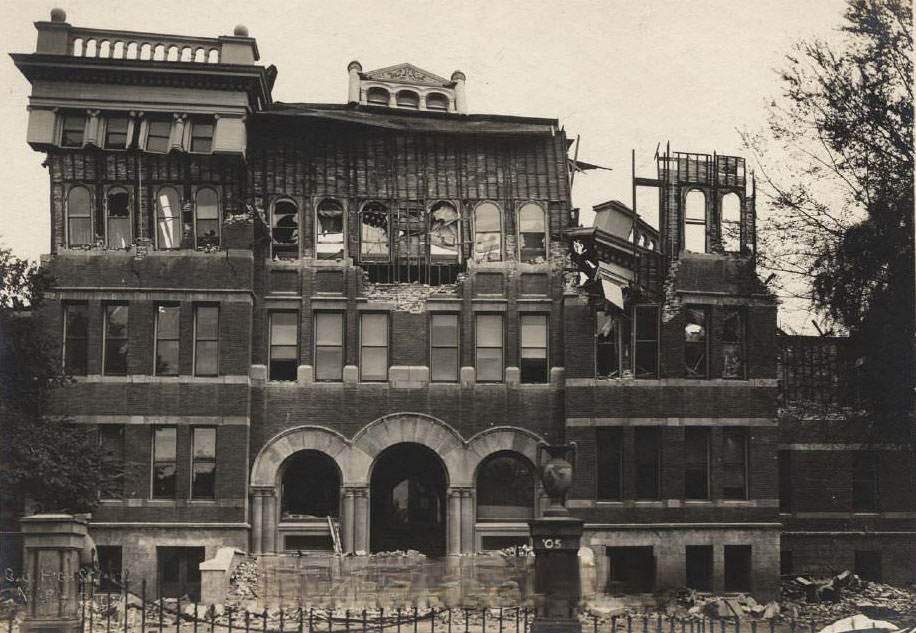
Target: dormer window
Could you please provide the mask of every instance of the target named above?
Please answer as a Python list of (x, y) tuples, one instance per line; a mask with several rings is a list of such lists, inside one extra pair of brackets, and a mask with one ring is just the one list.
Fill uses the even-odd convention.
[(383, 88), (378, 87), (374, 87), (368, 89), (367, 96), (367, 100), (369, 104), (387, 106), (389, 102), (389, 92)]
[(397, 93), (397, 105), (399, 108), (414, 109), (419, 109), (419, 95), (415, 92), (407, 90), (403, 90)]
[(431, 93), (427, 95), (426, 104), (428, 110), (441, 111), (448, 111), (448, 99), (444, 94), (438, 93)]

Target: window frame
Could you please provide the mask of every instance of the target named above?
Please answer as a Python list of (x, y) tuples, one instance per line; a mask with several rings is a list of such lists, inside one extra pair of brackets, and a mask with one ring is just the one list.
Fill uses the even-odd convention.
[[(684, 307), (684, 337), (683, 339), (684, 351), (683, 365), (686, 379), (705, 380), (710, 379), (711, 373), (710, 351), (711, 343), (710, 327), (711, 321), (711, 311), (710, 306), (699, 304), (686, 304)], [(700, 312), (703, 316), (703, 371), (693, 375), (687, 362), (687, 358), (688, 350), (699, 347), (700, 342), (687, 340), (687, 327), (690, 323), (688, 320), (690, 311)]]
[[(429, 316), (428, 324), (429, 332), (429, 348), (428, 352), (430, 377), (430, 382), (438, 382), (445, 383), (456, 382), (460, 380), (461, 355), (461, 322), (460, 313), (456, 312), (432, 312)], [(454, 371), (454, 378), (446, 379), (438, 379), (435, 377), (434, 362), (434, 356), (433, 349), (454, 349), (456, 357)], [(433, 335), (434, 321), (438, 318), (444, 317), (450, 317), (455, 319), (455, 332), (456, 332), (454, 345), (439, 345), (435, 344)]]
[[(419, 93), (415, 90), (403, 88), (405, 89), (399, 89), (395, 94), (396, 107), (405, 109), (416, 110), (420, 109), (421, 98)], [(411, 95), (416, 98), (416, 103), (406, 105), (402, 104), (402, 95)]]
[[(214, 185), (202, 185), (195, 188), (193, 199), (193, 228), (194, 246), (196, 249), (213, 247), (219, 247), (222, 242), (221, 238), (222, 220), (222, 212), (220, 192), (218, 187)], [(215, 221), (217, 226), (215, 243), (207, 244), (201, 244), (198, 225), (202, 221), (199, 217), (199, 198), (202, 192), (207, 190), (213, 191), (216, 198), (216, 216)], [(204, 218), (203, 221), (214, 221), (214, 218)]]
[[(358, 236), (358, 253), (359, 263), (372, 263), (376, 264), (393, 262), (395, 246), (397, 242), (392, 240), (392, 211), (390, 206), (378, 200), (369, 200), (362, 204), (357, 215), (357, 221), (359, 225)], [(364, 252), (363, 217), (364, 213), (379, 211), (376, 209), (368, 209), (376, 205), (385, 211), (387, 221), (386, 238), (384, 242), (387, 245), (385, 257), (383, 258), (377, 255), (368, 255)], [(369, 242), (369, 244), (381, 244), (381, 241)]]
[[(270, 210), (270, 230), (271, 234), (270, 247), (270, 256), (271, 260), (278, 259), (282, 261), (301, 259), (301, 231), (300, 208), (296, 201), (287, 196), (282, 196), (274, 200)], [(292, 213), (283, 213), (282, 217), (294, 217), (295, 221), (294, 238), (292, 242), (286, 243), (276, 241), (275, 232), (278, 229), (277, 224), (277, 206), (282, 204), (290, 204), (295, 211)], [(280, 252), (294, 253), (292, 258), (277, 257), (277, 246), (286, 247), (280, 249)], [(287, 227), (279, 227), (281, 230)]]
[[(112, 185), (105, 188), (105, 195), (103, 201), (105, 239), (106, 248), (110, 250), (124, 250), (130, 248), (133, 244), (133, 238), (135, 230), (133, 208), (134, 197), (130, 188), (122, 185)], [(111, 223), (112, 219), (110, 205), (110, 196), (114, 193), (124, 193), (127, 197), (127, 221), (128, 229), (127, 234), (129, 238), (126, 246), (112, 246), (110, 242), (111, 236)], [(114, 219), (123, 219), (123, 216), (114, 216)]]
[[(177, 250), (181, 248), (182, 244), (183, 227), (182, 208), (182, 196), (178, 186), (171, 185), (162, 185), (156, 189), (156, 195), (154, 204), (155, 208), (155, 244), (157, 250)], [(176, 235), (177, 239), (174, 240), (174, 245), (170, 247), (164, 246), (160, 243), (160, 236), (159, 223), (164, 220), (169, 219), (161, 214), (161, 198), (163, 190), (171, 190), (176, 194), (177, 202), (177, 209), (175, 209), (175, 213), (171, 218), (177, 226)]]
[[(745, 501), (749, 499), (750, 491), (750, 435), (748, 429), (744, 427), (736, 427), (732, 426), (723, 428), (722, 437), (722, 455), (721, 459), (722, 465), (722, 498), (726, 500), (737, 501)], [(742, 457), (743, 495), (738, 495), (730, 494), (726, 490), (727, 477), (729, 470), (736, 465), (729, 462), (726, 447), (730, 435), (741, 439)]]
[[(504, 313), (500, 312), (479, 312), (474, 314), (474, 343), (475, 381), (479, 382), (496, 384), (505, 382), (506, 357), (505, 353), (506, 347), (506, 317)], [(480, 333), (481, 329), (480, 324), (481, 317), (499, 317), (501, 327), (499, 348), (501, 359), (501, 368), (499, 380), (481, 380), (479, 373), (479, 353), (480, 349), (497, 349), (497, 346), (481, 346), (480, 341)]]
[[(707, 192), (700, 188), (694, 187), (690, 187), (684, 195), (683, 231), (683, 249), (685, 252), (706, 254), (710, 252), (709, 245), (708, 225), (709, 221), (708, 200)], [(687, 230), (688, 226), (703, 226), (704, 244), (702, 251), (695, 251), (688, 249)], [(702, 221), (690, 217), (688, 203), (691, 193), (699, 193), (703, 199), (703, 217)]]
[[(218, 466), (217, 458), (218, 426), (190, 426), (191, 444), (190, 456), (189, 499), (193, 501), (213, 501), (217, 498), (216, 489), (217, 466)], [(196, 466), (199, 464), (212, 464), (212, 480), (213, 490), (210, 496), (195, 494), (195, 488)], [(213, 431), (213, 456), (201, 457), (196, 456), (197, 436), (198, 431)]]
[[(85, 246), (92, 246), (95, 242), (96, 229), (95, 228), (95, 213), (92, 188), (83, 184), (75, 184), (67, 190), (66, 204), (65, 243), (67, 248), (71, 248)], [(72, 242), (72, 237), (73, 231), (71, 227), (72, 218), (71, 211), (71, 197), (74, 191), (79, 189), (85, 191), (88, 200), (87, 204), (88, 212), (88, 216), (76, 216), (80, 219), (88, 219), (88, 230), (91, 237), (89, 242), (76, 244)]]
[[(391, 91), (381, 86), (369, 86), (366, 91), (366, 104), (372, 106), (383, 106), (387, 107), (389, 105), (391, 96)], [(379, 99), (372, 100), (372, 94), (382, 94), (383, 92), (385, 96), (384, 103)]]
[[(748, 371), (746, 354), (747, 344), (747, 324), (746, 311), (740, 306), (727, 306), (722, 310), (721, 317), (722, 321), (720, 347), (723, 351), (722, 363), (722, 371), (721, 378), (728, 380), (746, 380)], [(724, 352), (726, 347), (730, 345), (736, 346), (738, 350), (739, 361), (739, 371), (734, 375), (728, 375)], [(737, 339), (733, 341), (725, 339), (725, 326), (728, 320), (733, 315), (737, 319), (738, 327)]]
[[(346, 206), (343, 201), (332, 197), (320, 198), (314, 206), (314, 226), (313, 237), (314, 259), (334, 261), (347, 257), (347, 217)], [(319, 252), (318, 242), (319, 236), (319, 227), (322, 225), (318, 217), (323, 205), (328, 202), (331, 202), (339, 207), (341, 214), (341, 240), (340, 257), (336, 257), (322, 256)]]
[[(131, 124), (131, 117), (126, 113), (110, 113), (105, 116), (104, 121), (104, 126), (103, 149), (111, 151), (124, 151), (130, 148), (132, 139), (131, 134), (133, 127)], [(123, 132), (124, 136), (124, 144), (120, 147), (110, 145), (111, 125), (112, 121), (122, 121), (123, 119), (125, 127)]]
[[(101, 424), (97, 426), (98, 438), (98, 444), (103, 461), (116, 461), (123, 467), (126, 461), (125, 424)], [(115, 431), (119, 445), (116, 460), (108, 460), (108, 456), (103, 452), (106, 445), (105, 437), (106, 431), (110, 434), (111, 431)], [(104, 490), (101, 486), (98, 490), (98, 498), (100, 501), (113, 500), (119, 500), (124, 498), (124, 481), (123, 476), (119, 478), (120, 492), (118, 495), (110, 496), (106, 494), (110, 490)]]
[[(196, 377), (215, 377), (220, 375), (220, 345), (221, 307), (219, 303), (195, 303), (193, 307), (193, 327), (192, 340), (193, 342), (192, 375)], [(199, 372), (198, 365), (198, 346), (200, 342), (212, 342), (216, 342), (215, 372), (211, 374), (204, 374)], [(216, 308), (216, 333), (214, 337), (201, 339), (199, 335), (199, 312), (201, 308), (205, 309), (212, 308)]]
[[(89, 304), (85, 301), (67, 301), (62, 304), (63, 309), (62, 360), (62, 366), (66, 374), (83, 376), (88, 375), (89, 363), (88, 337), (89, 321)], [(71, 372), (68, 365), (68, 351), (70, 348), (69, 340), (82, 341), (83, 363), (83, 371), (79, 373)], [(71, 336), (69, 330), (69, 310), (76, 307), (82, 307), (84, 312), (85, 330), (82, 336)]]
[[(154, 376), (177, 376), (181, 375), (180, 359), (180, 350), (181, 310), (180, 303), (172, 302), (159, 302), (154, 305), (155, 314), (154, 323), (153, 373)], [(175, 369), (175, 373), (160, 373), (159, 369), (159, 354), (160, 342), (175, 342), (177, 355)], [(177, 309), (178, 325), (174, 338), (164, 338), (160, 336), (160, 309)]]
[[(447, 95), (441, 92), (435, 91), (430, 91), (424, 95), (427, 111), (447, 112), (449, 109), (450, 101)], [(430, 107), (430, 97), (438, 98), (439, 96), (444, 102), (444, 107), (437, 106), (433, 107)]]
[[(152, 500), (176, 500), (178, 491), (178, 429), (176, 425), (154, 425), (150, 427), (151, 435), (150, 460), (150, 479), (149, 498)], [(174, 467), (173, 482), (173, 490), (171, 496), (156, 496), (156, 478), (155, 478), (157, 466), (161, 464), (165, 465), (170, 464)], [(175, 455), (169, 460), (158, 459), (156, 447), (157, 432), (171, 430), (174, 434)]]
[[(343, 379), (343, 369), (346, 363), (346, 311), (322, 310), (317, 310), (313, 312), (313, 328), (314, 332), (312, 350), (313, 348), (314, 369), (316, 382), (341, 382)], [(323, 345), (319, 344), (318, 328), (319, 318), (323, 314), (335, 315), (339, 318), (340, 332), (340, 345)], [(329, 378), (319, 377), (319, 358), (318, 354), (319, 348), (339, 348), (340, 358), (340, 373), (334, 378)]]
[[(711, 499), (711, 470), (710, 466), (711, 458), (711, 428), (704, 426), (690, 426), (685, 427), (684, 450), (684, 492), (683, 497), (685, 501), (707, 501)], [(689, 494), (689, 477), (691, 472), (696, 469), (696, 463), (689, 461), (690, 453), (688, 448), (689, 444), (688, 436), (692, 433), (703, 433), (704, 455), (703, 467), (704, 477), (704, 485), (705, 493), (701, 496), (696, 496)]]
[[(519, 380), (521, 384), (549, 384), (550, 380), (550, 317), (548, 313), (527, 312), (519, 314), (518, 323)], [(524, 379), (525, 373), (522, 367), (522, 361), (524, 357), (524, 351), (527, 349), (538, 350), (543, 349), (545, 366), (544, 371), (544, 380), (538, 381), (530, 381)], [(525, 320), (532, 320), (538, 319), (543, 321), (544, 335), (544, 347), (524, 347), (523, 342), (523, 328)]]
[[(658, 426), (635, 426), (634, 431), (634, 458), (633, 469), (635, 477), (634, 482), (634, 498), (638, 501), (657, 501), (661, 499), (662, 485), (662, 460), (663, 428)], [(654, 492), (650, 495), (644, 495), (640, 489), (640, 467), (649, 464), (640, 459), (640, 435), (654, 435)]]
[[(463, 238), (463, 232), (462, 227), (463, 221), (463, 217), (460, 204), (451, 199), (441, 198), (433, 201), (425, 210), (427, 225), (427, 230), (426, 247), (429, 253), (429, 260), (432, 265), (443, 264), (460, 264), (464, 259), (462, 250)], [(455, 253), (454, 257), (440, 254), (435, 254), (432, 252), (433, 246), (433, 230), (434, 222), (433, 213), (443, 207), (451, 208), (457, 215), (456, 226), (456, 236)]]
[[(61, 148), (76, 149), (84, 147), (87, 141), (86, 134), (86, 130), (88, 122), (88, 115), (84, 112), (80, 113), (76, 111), (62, 111), (59, 116), (59, 121), (58, 144)], [(82, 121), (82, 129), (79, 143), (65, 143), (68, 132), (76, 132), (76, 127), (68, 128), (68, 120), (74, 120), (79, 117)]]
[(522, 258), (523, 241), (522, 236), (524, 234), (541, 235), (531, 231), (521, 231), (521, 213), (526, 207), (535, 206), (541, 210), (541, 215), (543, 223), (544, 253), (544, 264), (549, 261), (550, 248), (549, 233), (549, 219), (546, 207), (542, 203), (532, 200), (523, 202), (519, 205), (516, 211), (516, 225), (517, 257), (519, 263), (534, 263)]
[[(102, 304), (103, 310), (102, 353), (102, 360), (101, 375), (108, 376), (126, 376), (130, 374), (129, 359), (129, 345), (130, 341), (129, 330), (129, 319), (130, 317), (129, 304), (125, 302), (107, 302)], [(108, 347), (111, 341), (124, 341), (126, 346), (124, 357), (124, 373), (113, 373), (109, 370), (107, 361), (108, 353)], [(110, 318), (109, 309), (122, 307), (127, 309), (127, 325), (125, 325), (125, 336), (121, 337), (113, 337), (109, 336), (109, 322)]]
[[(624, 498), (624, 488), (625, 470), (623, 427), (619, 426), (595, 427), (595, 500), (600, 501), (621, 502)], [(611, 491), (613, 487), (609, 483), (602, 485), (604, 480), (602, 464), (611, 460), (616, 461), (616, 491)], [(603, 453), (602, 447), (614, 449)], [(609, 460), (602, 460), (602, 454), (606, 455)], [(604, 494), (607, 492), (612, 492), (612, 494)]]
[[(279, 382), (297, 382), (297, 375), (295, 370), (292, 378), (275, 378), (273, 374), (273, 358), (274, 348), (284, 348), (295, 347), (295, 353), (294, 358), (298, 369), (300, 354), (300, 314), (298, 310), (275, 309), (268, 312), (268, 380)], [(273, 328), (273, 322), (274, 316), (279, 314), (292, 315), (295, 317), (295, 346), (274, 344), (273, 339), (274, 335)]]
[[(659, 305), (655, 304), (646, 304), (633, 306), (630, 337), (632, 337), (631, 349), (633, 377), (637, 379), (657, 380), (660, 376), (660, 349), (661, 327), (661, 311)], [(638, 371), (640, 355), (639, 353), (640, 344), (654, 343), (654, 371), (652, 375), (640, 375)], [(644, 311), (654, 310), (654, 339), (643, 339), (639, 338), (640, 311)]]
[[(359, 338), (358, 342), (359, 358), (359, 382), (365, 382), (382, 383), (388, 381), (388, 374), (390, 369), (391, 355), (391, 315), (389, 312), (377, 311), (364, 311), (359, 313)], [(363, 351), (366, 349), (385, 349), (385, 374), (384, 378), (367, 378), (364, 374)], [(376, 316), (380, 315), (385, 317), (385, 330), (384, 345), (369, 345), (364, 342), (364, 319), (367, 315)]]
[[(168, 154), (170, 150), (170, 145), (174, 116), (164, 115), (152, 115), (146, 118), (146, 124), (144, 132), (143, 145), (144, 151), (159, 154)], [(165, 136), (158, 134), (152, 136), (152, 125), (155, 123), (165, 123), (167, 130)], [(165, 147), (161, 150), (150, 148), (150, 140), (151, 136), (156, 139), (165, 138)]]
[[(471, 260), (477, 263), (500, 262), (504, 260), (505, 237), (504, 212), (501, 206), (495, 200), (479, 200), (474, 206), (472, 210), (472, 214), (473, 236)], [(499, 247), (497, 251), (498, 259), (478, 259), (477, 254), (478, 235), (491, 235), (498, 232), (499, 240)], [(480, 208), (486, 205), (492, 205), (496, 210), (498, 226), (498, 231), (482, 231), (478, 230), (478, 215)]]
[[(740, 253), (742, 250), (741, 246), (742, 238), (742, 202), (741, 197), (736, 191), (727, 191), (719, 197), (719, 220), (720, 224), (719, 237), (723, 251), (729, 253)], [(737, 202), (737, 219), (726, 218), (726, 212), (725, 203), (727, 199), (731, 199), (732, 195)], [(731, 230), (737, 229), (737, 237), (726, 236), (726, 226), (734, 227)], [(736, 246), (736, 248), (729, 248), (732, 246)]]
[[(216, 135), (217, 120), (213, 117), (208, 117), (197, 116), (190, 117), (188, 122), (190, 129), (188, 139), (188, 153), (207, 155), (205, 154), (212, 154)], [(207, 149), (195, 149), (195, 142), (200, 139), (207, 139), (208, 145)], [(210, 127), (211, 131), (209, 136), (201, 136), (196, 134), (197, 130), (203, 127)]]

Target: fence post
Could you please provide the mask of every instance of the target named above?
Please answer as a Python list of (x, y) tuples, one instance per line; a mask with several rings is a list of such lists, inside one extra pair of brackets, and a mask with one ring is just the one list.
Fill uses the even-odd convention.
[(769, 622), (770, 633), (775, 633), (775, 620), (771, 618)]
[(468, 633), (469, 629), (469, 610), (470, 609), (466, 608), (464, 609), (465, 615), (465, 633)]
[(314, 615), (313, 608), (311, 607), (309, 608), (308, 625), (308, 629), (309, 633), (313, 633), (313, 625)]
[(367, 616), (366, 609), (364, 608), (361, 615), (362, 617), (362, 633), (366, 633), (367, 627)]
[(195, 600), (193, 604), (193, 616), (192, 627), (193, 633), (197, 633), (198, 623), (199, 603)]
[(268, 612), (266, 606), (265, 607), (262, 616), (263, 617), (262, 624), (262, 629), (263, 633), (267, 633), (267, 626)]
[(401, 627), (402, 609), (401, 607), (397, 607), (396, 612), (396, 623), (397, 633), (400, 633)]
[(413, 629), (414, 633), (417, 633), (418, 629), (418, 618), (419, 620), (418, 611), (418, 607), (415, 605), (413, 608)]
[(282, 605), (280, 608), (280, 614), (279, 616), (280, 620), (279, 625), (280, 629), (280, 633), (283, 633), (284, 629), (284, 611)]
[(811, 618), (810, 623), (810, 629), (811, 633), (815, 633), (816, 629), (815, 622), (814, 618)]
[(430, 612), (430, 621), (431, 633), (435, 633), (436, 616), (436, 612), (435, 607), (431, 607)]
[(124, 628), (123, 626), (124, 633), (128, 633), (128, 610), (129, 606), (128, 602), (129, 594), (129, 580), (125, 577), (122, 587), (123, 587), (124, 604), (123, 611), (123, 620)]
[(503, 633), (503, 608), (499, 606), (498, 613), (498, 633)]
[(245, 613), (244, 621), (245, 627), (245, 633), (250, 633), (250, 614), (248, 610), (246, 608)]
[(487, 615), (486, 611), (487, 611), (486, 607), (482, 608), (482, 614), (481, 629), (482, 633), (486, 633), (486, 622), (487, 620), (486, 615)]
[(304, 623), (303, 616), (304, 616), (303, 611), (301, 604), (298, 608), (298, 633), (303, 633), (303, 621)]
[(228, 621), (228, 633), (232, 633), (233, 628), (233, 624), (234, 610), (230, 608), (231, 609), (227, 609)]

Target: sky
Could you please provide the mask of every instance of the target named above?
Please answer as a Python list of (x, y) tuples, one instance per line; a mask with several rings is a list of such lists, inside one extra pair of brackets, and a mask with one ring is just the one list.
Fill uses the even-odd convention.
[[(51, 8), (61, 6), (71, 25), (213, 37), (230, 33), (242, 23), (257, 40), (262, 64), (275, 64), (280, 70), (273, 94), (275, 100), (344, 103), (347, 96), (347, 63), (356, 58), (366, 71), (407, 61), (446, 78), (456, 69), (465, 72), (470, 112), (558, 118), (570, 138), (581, 137), (579, 159), (612, 169), (576, 174), (572, 205), (583, 209), (582, 224), (591, 223), (590, 207), (611, 198), (630, 203), (631, 150), (636, 149), (638, 174), (651, 176), (656, 144), (670, 142), (673, 150), (746, 156), (738, 131), (765, 127), (765, 105), (782, 93), (777, 71), (795, 40), (817, 38), (833, 39), (845, 6), (844, 0), (564, 0), (462, 0), (344, 0), (324, 1), (158, 0), (151, 2), (100, 0), (0, 0), (0, 31), (6, 52), (34, 53), (36, 35), (32, 22), (48, 19)], [(0, 206), (0, 246), (11, 247), (16, 255), (33, 259), (49, 250), (48, 178), (42, 160), (25, 142), (29, 85), (6, 55), (0, 61), (0, 155), (6, 159), (0, 175), (6, 203)], [(808, 319), (805, 304), (787, 303), (781, 306), (780, 322), (803, 330)]]

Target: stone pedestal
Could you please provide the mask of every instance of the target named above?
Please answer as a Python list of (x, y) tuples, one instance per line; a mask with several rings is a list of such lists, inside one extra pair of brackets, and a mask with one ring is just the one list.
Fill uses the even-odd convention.
[(80, 630), (79, 614), (79, 573), (81, 562), (88, 565), (93, 562), (86, 559), (92, 546), (87, 531), (87, 523), (70, 515), (46, 514), (26, 517), (21, 520), (21, 530), (23, 534), (23, 562), (25, 582), (23, 588), (28, 598), (27, 614), (20, 629), (24, 633), (36, 632), (47, 633), (72, 633)]
[(532, 633), (580, 633), (581, 627), (577, 615), (577, 609), (581, 598), (578, 553), (584, 522), (580, 519), (568, 516), (550, 516), (528, 521), (535, 554), (535, 574), (536, 612), (532, 627)]

